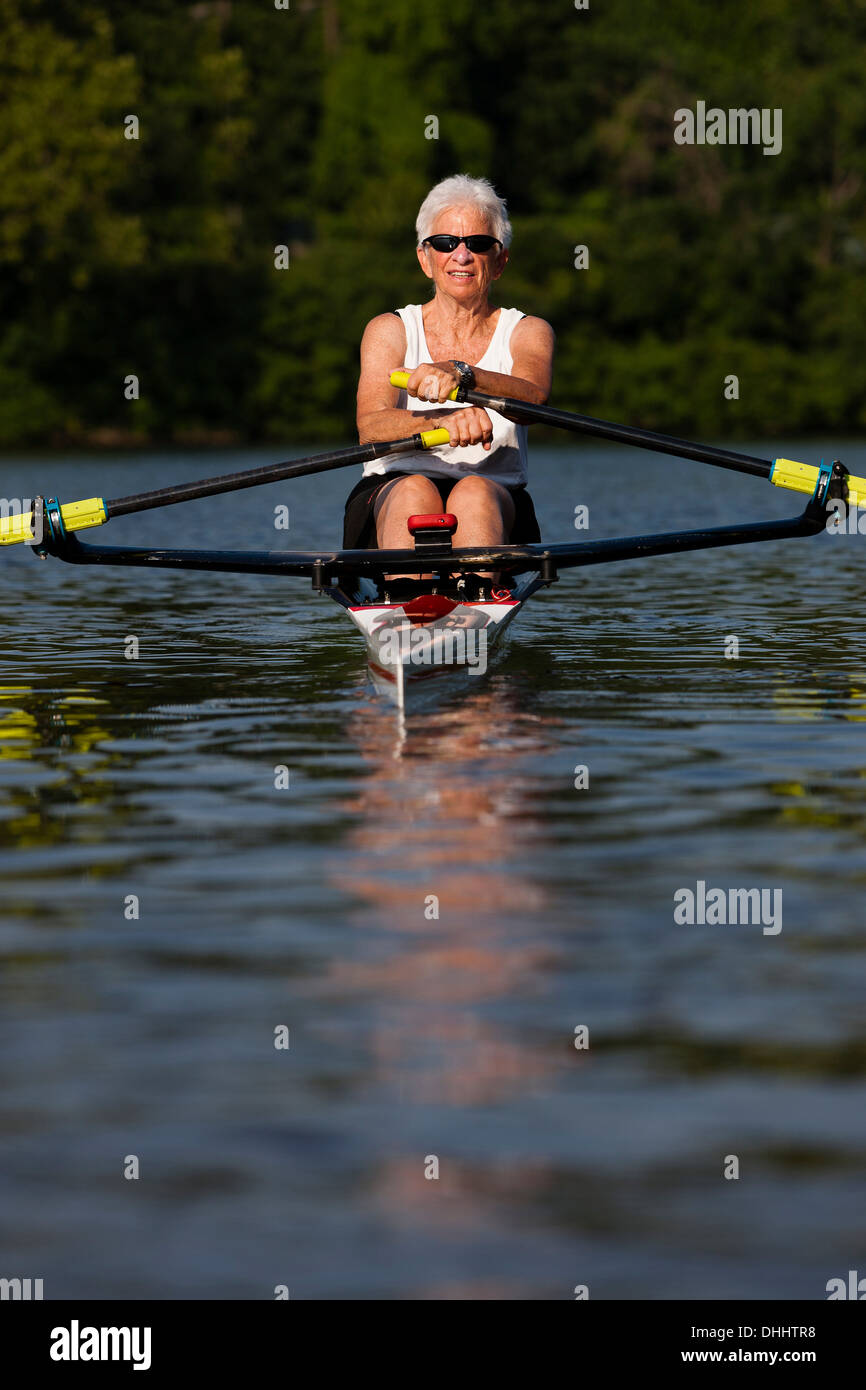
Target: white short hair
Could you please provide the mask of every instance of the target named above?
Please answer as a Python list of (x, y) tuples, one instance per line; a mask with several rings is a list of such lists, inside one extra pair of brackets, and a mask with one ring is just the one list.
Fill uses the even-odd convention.
[(512, 234), (512, 227), (507, 215), (506, 202), (497, 193), (490, 181), (484, 178), (477, 178), (464, 174), (457, 174), (443, 180), (432, 188), (421, 205), (416, 222), (417, 242), (419, 246), (431, 235), (433, 226), (439, 215), (448, 209), (459, 206), (471, 206), (484, 215), (490, 226), (492, 234), (506, 247), (510, 245)]

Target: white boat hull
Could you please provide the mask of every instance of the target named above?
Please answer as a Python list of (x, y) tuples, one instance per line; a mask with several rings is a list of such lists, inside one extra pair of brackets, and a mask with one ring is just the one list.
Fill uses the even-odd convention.
[(522, 606), (523, 598), (503, 589), (488, 601), (462, 602), (437, 594), (403, 604), (375, 602), (347, 605), (346, 611), (364, 637), (370, 674), (376, 690), (402, 704), (410, 690), (456, 677), (476, 679), (486, 672), (491, 649)]

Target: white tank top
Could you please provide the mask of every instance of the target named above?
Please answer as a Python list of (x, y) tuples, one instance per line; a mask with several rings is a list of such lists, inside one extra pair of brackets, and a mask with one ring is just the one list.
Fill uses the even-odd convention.
[[(364, 468), (365, 477), (395, 472), (419, 472), (439, 477), (457, 478), (477, 473), (510, 487), (527, 484), (527, 427), (517, 425), (491, 409), (489, 414), (493, 427), (492, 447), (488, 452), (480, 444), (454, 448), (447, 445), (428, 450), (397, 455), (367, 463)], [(511, 374), (513, 363), (509, 343), (515, 326), (525, 316), (521, 310), (501, 308), (492, 338), (477, 367), (498, 373)], [(404, 367), (411, 370), (421, 363), (434, 361), (426, 344), (421, 305), (409, 305), (397, 311), (405, 327), (407, 341)], [(461, 409), (459, 402), (445, 402), (439, 405), (408, 396), (406, 390), (400, 390), (396, 408), (407, 409), (422, 416), (443, 408)]]

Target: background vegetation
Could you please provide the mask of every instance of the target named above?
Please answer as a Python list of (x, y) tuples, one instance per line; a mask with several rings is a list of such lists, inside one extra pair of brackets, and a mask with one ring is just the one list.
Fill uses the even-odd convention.
[[(427, 295), (413, 258), (416, 207), (433, 180), (457, 170), (488, 174), (508, 199), (517, 233), (501, 299), (551, 319), (559, 335), (555, 402), (589, 413), (708, 436), (862, 430), (866, 253), (866, 5), (860, 0), (793, 6), (786, 0), (592, 0), (589, 11), (575, 11), (571, 0), (487, 0), (480, 6), (407, 5), (404, 0), (293, 0), (287, 11), (266, 0), (182, 4), (174, 0), (0, 0), (0, 444), (131, 439), (335, 439), (352, 436), (358, 339), (368, 316)], [(675, 145), (672, 113), (699, 100), (718, 106), (783, 108), (785, 142), (778, 158), (751, 147)], [(125, 401), (121, 381), (131, 371), (141, 377), (141, 400)], [(740, 401), (724, 400), (722, 378), (733, 371), (740, 378)], [(291, 248), (291, 269), (275, 271), (272, 250), (280, 242)], [(133, 112), (142, 122), (139, 141), (124, 139), (123, 119)], [(590, 247), (590, 270), (574, 270), (573, 247)], [(439, 140), (425, 139), (425, 116), (439, 117)]]

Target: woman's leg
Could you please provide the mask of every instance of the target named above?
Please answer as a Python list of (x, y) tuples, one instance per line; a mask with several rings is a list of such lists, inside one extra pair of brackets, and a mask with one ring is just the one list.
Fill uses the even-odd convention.
[(413, 542), (407, 527), (408, 518), (414, 514), (440, 514), (443, 510), (442, 498), (436, 485), (423, 475), (411, 475), (392, 480), (382, 487), (377, 495), (374, 506), (378, 549), (412, 549)]
[(515, 507), (511, 495), (505, 487), (495, 481), (478, 476), (468, 476), (457, 482), (448, 496), (448, 510), (458, 517), (458, 525), (453, 541), (455, 548), (502, 544), (507, 543), (515, 518)]

